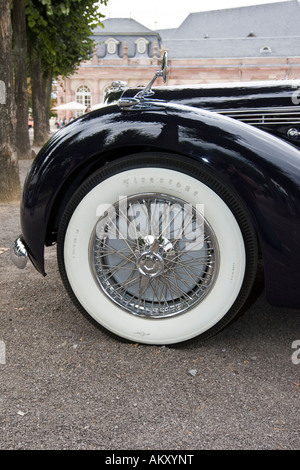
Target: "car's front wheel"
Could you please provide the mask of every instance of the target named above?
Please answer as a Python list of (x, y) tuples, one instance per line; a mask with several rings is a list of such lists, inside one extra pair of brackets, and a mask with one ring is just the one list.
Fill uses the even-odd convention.
[(131, 341), (152, 344), (173, 344), (189, 340), (199, 335), (207, 336), (220, 330), (237, 314), (247, 299), (255, 277), (257, 258), (256, 236), (245, 210), (227, 186), (209, 172), (167, 154), (135, 155), (99, 170), (82, 185), (72, 199), (63, 216), (58, 237), (58, 260), (62, 278), (72, 298), (78, 307), (104, 328), (118, 336)]

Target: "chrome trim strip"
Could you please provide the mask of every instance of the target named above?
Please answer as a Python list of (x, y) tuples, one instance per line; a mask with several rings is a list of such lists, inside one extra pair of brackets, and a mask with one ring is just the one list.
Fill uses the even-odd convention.
[(269, 108), (247, 108), (247, 110), (235, 109), (229, 109), (223, 110), (221, 109), (214, 112), (216, 112), (221, 114), (223, 113), (227, 113), (229, 112), (235, 114), (250, 114), (254, 113), (265, 114), (267, 113), (272, 114), (284, 113), (282, 114), (291, 113), (300, 113), (300, 106), (293, 106), (289, 107), (275, 107)]
[(300, 107), (288, 107), (286, 108), (269, 108), (268, 110), (264, 109), (248, 109), (247, 111), (243, 110), (223, 110), (217, 111), (218, 113), (234, 119), (236, 119), (248, 124), (253, 125), (296, 125), (300, 125)]

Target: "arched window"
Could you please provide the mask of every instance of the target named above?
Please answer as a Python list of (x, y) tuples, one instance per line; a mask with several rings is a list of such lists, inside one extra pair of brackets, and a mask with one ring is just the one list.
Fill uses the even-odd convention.
[(117, 53), (117, 47), (120, 43), (120, 42), (113, 38), (109, 38), (105, 43), (106, 43), (107, 49), (107, 53), (112, 55)]
[(150, 42), (143, 38), (140, 38), (135, 41), (136, 45), (137, 53), (141, 54), (145, 54), (147, 51), (147, 46), (149, 43)]
[[(75, 98), (76, 102), (83, 104), (86, 108), (90, 106), (91, 106), (91, 91), (89, 87), (85, 85), (81, 85), (76, 89)], [(76, 117), (80, 116), (80, 115), (84, 114), (84, 111), (77, 111), (76, 113)]]
[(264, 54), (268, 54), (272, 52), (271, 47), (269, 46), (265, 46), (260, 49), (260, 53)]

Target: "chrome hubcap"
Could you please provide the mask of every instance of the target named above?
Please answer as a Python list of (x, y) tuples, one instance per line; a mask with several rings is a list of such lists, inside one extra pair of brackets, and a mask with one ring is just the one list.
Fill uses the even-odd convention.
[(154, 277), (159, 275), (163, 273), (164, 269), (164, 262), (162, 258), (158, 253), (146, 252), (140, 255), (137, 263), (139, 271), (142, 275), (150, 277)]
[(163, 318), (185, 313), (202, 300), (212, 288), (219, 268), (219, 254), (217, 241), (213, 231), (200, 213), (180, 199), (165, 195), (153, 193), (130, 197), (115, 204), (98, 221), (90, 241), (90, 264), (99, 286), (112, 301), (133, 315), (150, 318)]

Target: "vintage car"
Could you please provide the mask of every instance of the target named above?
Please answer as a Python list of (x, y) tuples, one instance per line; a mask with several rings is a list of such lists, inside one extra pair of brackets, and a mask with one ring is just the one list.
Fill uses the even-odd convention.
[(300, 105), (300, 81), (286, 81), (181, 87), (153, 86), (157, 77), (166, 77), (166, 54), (162, 61), (162, 66), (145, 89), (129, 89), (122, 83), (114, 84), (101, 108), (84, 115), (55, 133), (38, 154), (27, 176), (21, 204), (22, 233), (12, 245), (11, 257), (20, 268), (24, 267), (28, 257), (39, 272), (45, 276), (44, 249), (53, 244), (57, 244), (58, 265), (64, 285), (79, 310), (100, 327), (121, 339), (141, 343), (161, 345), (182, 343), (198, 337), (205, 339), (224, 328), (242, 311), (253, 288), (258, 265), (263, 265), (266, 299), (274, 306), (300, 308)]

